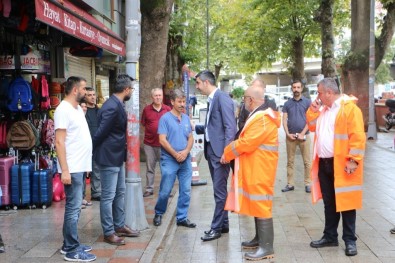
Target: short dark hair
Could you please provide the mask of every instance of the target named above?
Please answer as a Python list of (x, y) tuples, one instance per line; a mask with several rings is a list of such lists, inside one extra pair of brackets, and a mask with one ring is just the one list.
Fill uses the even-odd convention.
[(86, 91), (94, 91), (94, 88), (90, 87), (86, 87)]
[(171, 101), (175, 101), (178, 98), (185, 98), (186, 96), (184, 92), (182, 90), (178, 89), (175, 89), (171, 91), (170, 94), (170, 99)]
[(195, 76), (195, 78), (199, 78), (203, 81), (204, 81), (208, 80), (210, 84), (215, 86), (215, 78), (214, 74), (210, 71), (209, 70), (205, 70), (200, 72)]
[(296, 80), (293, 80), (291, 84), (291, 89), (293, 85), (293, 84), (298, 83), (300, 83), (303, 89), (304, 85), (303, 81), (299, 79), (294, 79)]
[(134, 81), (134, 79), (128, 75), (126, 74), (121, 74), (117, 76), (116, 81), (114, 88), (114, 93), (119, 93), (123, 92), (126, 88), (132, 87), (132, 81)]
[(73, 87), (77, 86), (79, 87), (81, 81), (82, 83), (82, 81), (86, 82), (86, 79), (82, 77), (76, 76), (70, 76), (67, 80), (65, 84), (65, 95), (69, 95)]

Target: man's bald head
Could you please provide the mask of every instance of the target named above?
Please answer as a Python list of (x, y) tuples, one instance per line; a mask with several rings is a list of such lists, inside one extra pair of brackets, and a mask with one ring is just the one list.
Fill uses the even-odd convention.
[(247, 89), (245, 92), (244, 97), (244, 101), (246, 106), (249, 111), (251, 111), (256, 108), (263, 104), (264, 100), (264, 95), (266, 86), (264, 82), (263, 81), (259, 79), (255, 79)]

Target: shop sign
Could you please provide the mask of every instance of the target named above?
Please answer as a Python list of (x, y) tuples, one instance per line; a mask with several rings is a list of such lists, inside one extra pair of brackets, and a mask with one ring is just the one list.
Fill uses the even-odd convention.
[(111, 35), (111, 31), (96, 19), (92, 17), (92, 15), (81, 9), (73, 5), (65, 0), (61, 2), (63, 3), (58, 5), (49, 1), (39, 0), (35, 0), (36, 15), (36, 19), (79, 39), (96, 46), (107, 50), (118, 55), (125, 56), (126, 52), (125, 49), (125, 45), (123, 41), (117, 37)]
[(15, 61), (14, 56), (10, 55), (0, 55), (0, 69), (15, 69)]
[(21, 55), (20, 57), (21, 65), (21, 69), (26, 69), (35, 70), (39, 69), (39, 60), (38, 55), (37, 57), (34, 53), (30, 53), (26, 55)]

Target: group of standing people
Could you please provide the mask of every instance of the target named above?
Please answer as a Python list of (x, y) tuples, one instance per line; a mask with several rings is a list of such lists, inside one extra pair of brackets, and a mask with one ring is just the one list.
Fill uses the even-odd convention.
[[(195, 76), (197, 90), (207, 96), (208, 107), (205, 123), (201, 125), (194, 125), (185, 113), (186, 95), (180, 90), (174, 90), (170, 96), (172, 108), (163, 104), (163, 89), (151, 90), (152, 103), (144, 108), (141, 121), (145, 131), (144, 140), (147, 168), (147, 183), (143, 196), (153, 196), (155, 167), (159, 160), (162, 174), (153, 222), (156, 227), (161, 224), (175, 180), (179, 180), (179, 193), (176, 217), (176, 225), (192, 228), (197, 226), (187, 218), (191, 195), (192, 168), (190, 152), (193, 144), (192, 130), (204, 135), (204, 155), (208, 163), (213, 184), (215, 207), (210, 229), (204, 232), (200, 240), (205, 241), (214, 240), (229, 232), (230, 226), (228, 210), (254, 217), (255, 227), (255, 238), (241, 243), (244, 248), (256, 250), (245, 254), (245, 259), (256, 260), (274, 257), (273, 241), (274, 237), (272, 213), (275, 181), (278, 159), (278, 129), (281, 124), (281, 117), (272, 101), (265, 99), (265, 82), (255, 79), (245, 92), (239, 116), (239, 131), (237, 131), (234, 104), (230, 96), (217, 88), (214, 74), (206, 69)], [(303, 83), (297, 80), (292, 83), (293, 98), (286, 102), (283, 108), (283, 126), (286, 134), (287, 156), (287, 186), (281, 191), (286, 192), (294, 190), (294, 161), (296, 146), (300, 148), (303, 156), (305, 192), (311, 193), (314, 203), (323, 198), (325, 211), (325, 225), (323, 238), (310, 243), (310, 247), (338, 246), (337, 231), (340, 215), (343, 221), (343, 239), (346, 245), (345, 254), (350, 257), (357, 254), (355, 229), (356, 209), (362, 208), (362, 183), (363, 159), (366, 139), (361, 111), (356, 105), (354, 97), (342, 95), (334, 79), (326, 78), (318, 83), (318, 99), (312, 102), (301, 95)], [(139, 231), (130, 229), (125, 223), (125, 183), (126, 135), (127, 117), (122, 103), (131, 98), (133, 90), (132, 78), (127, 75), (119, 75), (117, 79), (113, 94), (100, 109), (89, 107), (95, 110), (97, 119), (89, 124), (79, 104), (87, 95), (86, 82), (83, 78), (71, 77), (66, 81), (65, 96), (55, 113), (56, 148), (59, 160), (58, 166), (65, 187), (66, 201), (63, 231), (64, 241), (61, 251), (68, 261), (93, 261), (97, 257), (90, 253), (92, 247), (79, 243), (77, 227), (83, 195), (83, 173), (89, 171), (96, 170), (101, 183), (92, 187), (92, 197), (100, 200), (100, 216), (105, 242), (116, 245), (126, 244), (123, 238), (139, 236)], [(309, 131), (315, 132), (312, 166), (310, 160), (310, 144)], [(228, 194), (227, 183), (231, 169), (233, 171), (231, 189)]]
[[(84, 179), (84, 172), (92, 170), (92, 159), (98, 168), (100, 176), (101, 194), (95, 198), (100, 198), (100, 218), (105, 242), (115, 245), (125, 245), (124, 237), (135, 237), (140, 235), (139, 231), (133, 230), (125, 224), (125, 207), (124, 203), (125, 191), (125, 179), (124, 162), (126, 158), (126, 135), (127, 117), (124, 109), (123, 103), (131, 98), (133, 90), (133, 79), (127, 75), (118, 75), (113, 94), (97, 112), (97, 130), (91, 135), (85, 115), (79, 104), (86, 96), (86, 80), (80, 77), (69, 77), (65, 84), (65, 97), (55, 111), (55, 140), (58, 159), (58, 170), (62, 174), (61, 179), (65, 187), (66, 199), (63, 230), (64, 239), (61, 251), (66, 261), (82, 261), (87, 262), (95, 260), (96, 256), (90, 252), (92, 247), (80, 243), (77, 227), (79, 219), (83, 197)], [(92, 195), (97, 193), (93, 191)]]
[[(220, 238), (222, 234), (229, 232), (228, 210), (254, 217), (255, 225), (255, 236), (252, 240), (242, 242), (242, 246), (247, 249), (256, 250), (245, 254), (245, 259), (256, 260), (274, 257), (273, 241), (274, 237), (272, 211), (275, 179), (278, 160), (278, 129), (281, 124), (281, 118), (273, 101), (265, 100), (265, 83), (257, 78), (245, 92), (239, 116), (239, 132), (236, 131), (236, 120), (234, 114), (234, 103), (228, 95), (216, 88), (214, 75), (209, 71), (202, 71), (195, 76), (197, 90), (208, 97), (208, 108), (205, 124), (193, 127), (197, 134), (204, 134), (204, 155), (208, 162), (214, 190), (215, 208), (210, 230), (205, 231), (201, 241), (208, 241)], [(356, 98), (342, 94), (335, 80), (331, 78), (326, 78), (318, 83), (318, 99), (313, 102), (302, 96), (303, 83), (298, 80), (292, 83), (293, 98), (286, 102), (283, 108), (283, 125), (286, 135), (287, 157), (287, 185), (281, 191), (288, 192), (295, 190), (294, 172), (295, 147), (299, 147), (303, 157), (305, 193), (311, 193), (314, 203), (323, 198), (325, 211), (325, 226), (322, 238), (311, 242), (310, 247), (317, 248), (332, 246), (338, 246), (337, 229), (341, 216), (343, 221), (343, 239), (345, 243), (345, 255), (350, 256), (357, 255), (355, 227), (357, 209), (362, 208), (362, 187), (363, 159), (366, 141), (361, 110), (356, 106)], [(158, 210), (162, 193), (167, 198), (171, 188), (167, 187), (163, 193), (163, 173), (158, 201), (155, 211), (154, 225), (160, 225), (162, 216), (165, 210)], [(177, 150), (167, 148), (161, 140), (162, 153), (174, 156), (172, 160), (177, 160)], [(309, 132), (315, 132), (313, 150), (313, 164), (311, 164)], [(185, 122), (185, 140), (182, 149), (190, 149), (187, 140), (190, 131), (189, 125)], [(184, 116), (178, 116), (172, 110), (168, 115), (180, 125)], [(232, 167), (233, 173), (230, 193), (227, 190), (227, 180)], [(169, 138), (171, 131), (158, 129), (159, 136)], [(177, 223), (181, 211), (177, 207)], [(196, 227), (188, 221), (187, 227)], [(179, 169), (184, 158), (176, 165)], [(177, 105), (173, 97), (172, 102), (173, 106)], [(164, 118), (160, 122), (167, 123)]]

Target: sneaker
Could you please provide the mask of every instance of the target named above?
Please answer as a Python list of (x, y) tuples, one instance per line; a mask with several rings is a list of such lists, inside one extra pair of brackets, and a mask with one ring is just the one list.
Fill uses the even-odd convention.
[[(80, 244), (79, 249), (80, 247), (82, 251), (89, 252), (92, 250), (92, 247), (87, 245)], [(65, 255), (70, 251), (67, 251), (62, 247), (60, 251), (61, 254)]]
[(287, 185), (280, 191), (284, 192), (293, 191), (294, 190), (294, 186), (288, 185)]
[(90, 262), (96, 260), (96, 256), (92, 254), (88, 253), (84, 251), (79, 251), (77, 252), (73, 252), (67, 253), (64, 257), (64, 258), (66, 261), (75, 262)]

